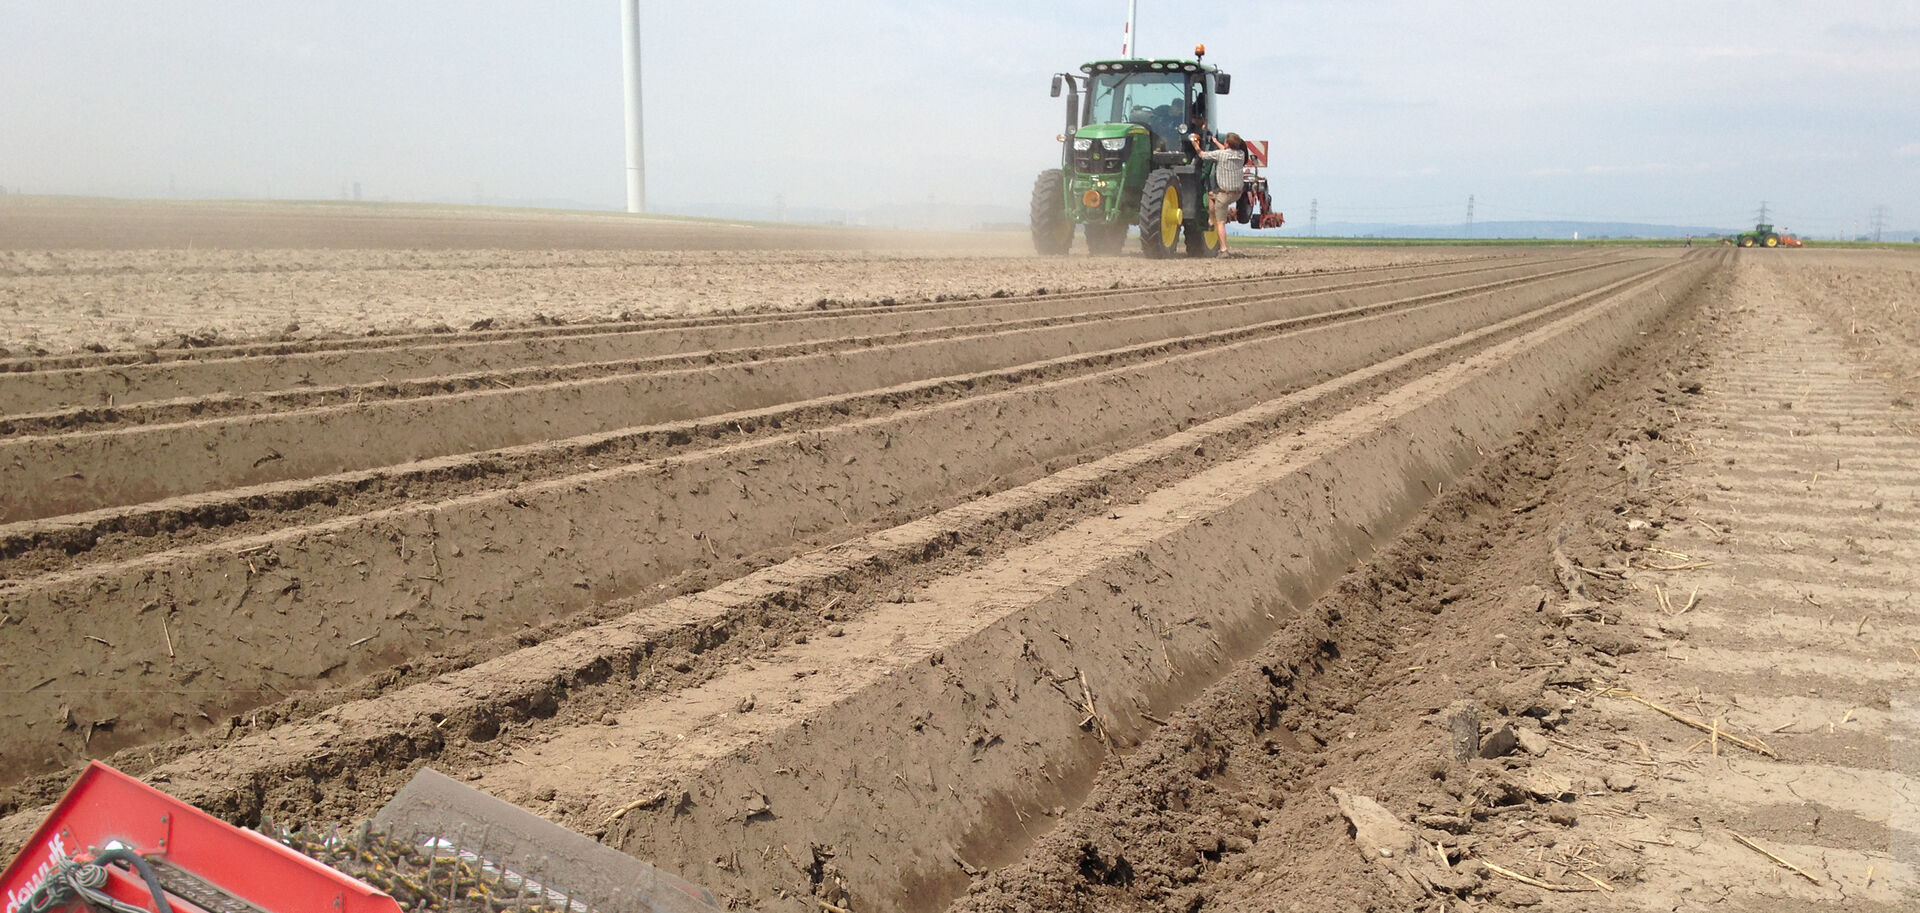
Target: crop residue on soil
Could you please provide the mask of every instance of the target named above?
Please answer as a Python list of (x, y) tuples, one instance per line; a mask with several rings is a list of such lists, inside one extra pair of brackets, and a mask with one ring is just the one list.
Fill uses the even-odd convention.
[(1897, 302), (1914, 287), (1911, 259), (1821, 253), (1596, 249), (1264, 251), (1237, 261), (1049, 260), (974, 249), (617, 249), (629, 223), (531, 222), (500, 249), (16, 250), (0, 259), (5, 362), (0, 470), (23, 496), (0, 506), (0, 664), (38, 684), (9, 705), (0, 843), (19, 840), (81, 759), (101, 756), (231, 820), (326, 831), (370, 812), (423, 763), (706, 886), (744, 907), (776, 909), (1262, 910), (1736, 905), (1890, 903), (1915, 882), (1897, 853), (1907, 776), (1880, 762), (1911, 661), (1910, 554), (1914, 336)]

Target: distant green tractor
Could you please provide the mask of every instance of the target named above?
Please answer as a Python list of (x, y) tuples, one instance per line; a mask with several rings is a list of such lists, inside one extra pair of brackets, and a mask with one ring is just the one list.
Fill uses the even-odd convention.
[[(1054, 74), (1052, 97), (1067, 96), (1061, 167), (1042, 170), (1035, 182), (1029, 211), (1035, 250), (1044, 255), (1064, 255), (1071, 249), (1076, 227), (1084, 225), (1088, 248), (1095, 255), (1119, 255), (1131, 226), (1138, 226), (1143, 254), (1156, 259), (1173, 256), (1183, 247), (1188, 256), (1214, 256), (1221, 245), (1206, 208), (1211, 166), (1196, 157), (1187, 136), (1217, 123), (1217, 96), (1230, 93), (1230, 75), (1202, 62), (1203, 45), (1192, 59), (1128, 59), (1089, 62), (1080, 68), (1084, 75)], [(1267, 163), (1265, 142), (1249, 142), (1245, 186), (1233, 221), (1259, 228), (1279, 227), (1285, 219), (1273, 209), (1266, 181), (1257, 171)]]
[(1775, 248), (1784, 246), (1795, 247), (1804, 246), (1794, 235), (1774, 231), (1774, 225), (1759, 222), (1754, 231), (1742, 233), (1733, 237), (1733, 243), (1742, 248), (1756, 247)]

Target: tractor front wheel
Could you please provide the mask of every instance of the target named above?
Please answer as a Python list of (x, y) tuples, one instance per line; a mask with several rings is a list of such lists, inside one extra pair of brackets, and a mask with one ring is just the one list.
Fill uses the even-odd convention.
[(1061, 169), (1046, 169), (1037, 176), (1032, 193), (1030, 208), (1030, 228), (1037, 253), (1046, 256), (1062, 256), (1068, 253), (1072, 244), (1075, 225), (1067, 216), (1065, 206), (1065, 180)]
[(1753, 246), (1754, 242), (1751, 237), (1743, 237), (1738, 241), (1738, 246), (1744, 248), (1749, 248)]
[(1178, 176), (1169, 170), (1156, 170), (1149, 174), (1142, 192), (1139, 215), (1139, 229), (1143, 252), (1149, 259), (1164, 259), (1174, 254), (1184, 220), (1183, 200)]
[(1129, 225), (1122, 223), (1088, 224), (1085, 231), (1089, 252), (1096, 256), (1119, 256), (1125, 243)]

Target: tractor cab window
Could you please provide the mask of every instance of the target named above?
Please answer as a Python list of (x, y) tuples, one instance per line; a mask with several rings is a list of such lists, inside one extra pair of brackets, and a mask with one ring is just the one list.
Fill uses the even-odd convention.
[(1209, 129), (1217, 129), (1214, 116), (1214, 94), (1208, 91), (1204, 82), (1196, 79), (1191, 84), (1188, 90), (1187, 108), (1189, 115), (1186, 121), (1191, 124), (1206, 123)]
[(1183, 141), (1178, 129), (1186, 120), (1188, 79), (1185, 73), (1134, 72), (1101, 74), (1092, 77), (1088, 95), (1087, 123), (1132, 123), (1147, 127), (1154, 134), (1156, 147), (1178, 149)]

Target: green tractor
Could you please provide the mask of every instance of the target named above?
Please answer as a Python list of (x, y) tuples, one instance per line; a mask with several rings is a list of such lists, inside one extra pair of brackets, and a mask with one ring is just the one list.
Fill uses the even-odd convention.
[(1739, 247), (1745, 248), (1756, 247), (1775, 248), (1783, 246), (1801, 246), (1801, 242), (1791, 235), (1776, 232), (1773, 225), (1766, 223), (1758, 223), (1754, 231), (1742, 233), (1734, 237), (1733, 241)]
[[(1188, 136), (1217, 122), (1217, 97), (1230, 93), (1230, 75), (1202, 61), (1205, 46), (1199, 46), (1193, 59), (1129, 59), (1096, 61), (1081, 65), (1082, 75), (1063, 73), (1053, 75), (1052, 97), (1067, 96), (1061, 167), (1043, 170), (1034, 182), (1029, 219), (1036, 250), (1042, 255), (1064, 255), (1071, 249), (1077, 226), (1084, 226), (1088, 249), (1095, 255), (1119, 255), (1131, 227), (1138, 226), (1143, 254), (1158, 260), (1182, 251), (1193, 257), (1215, 256), (1221, 243), (1206, 208), (1211, 165), (1194, 154)], [(1272, 208), (1266, 180), (1257, 173), (1266, 162), (1266, 143), (1249, 141), (1245, 190), (1235, 211), (1235, 221), (1261, 228), (1277, 227), (1285, 220)]]

